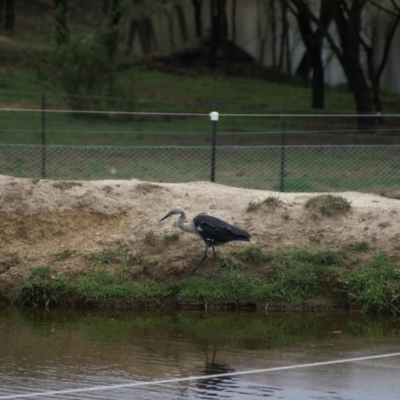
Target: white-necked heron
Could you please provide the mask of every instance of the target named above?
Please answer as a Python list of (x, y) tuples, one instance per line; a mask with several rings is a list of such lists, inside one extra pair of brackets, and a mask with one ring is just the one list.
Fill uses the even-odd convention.
[[(250, 241), (251, 236), (247, 231), (234, 226), (216, 217), (205, 214), (200, 214), (191, 220), (187, 221), (187, 216), (185, 210), (180, 207), (173, 207), (160, 221), (160, 222), (173, 215), (180, 215), (177, 222), (179, 227), (184, 231), (196, 234), (202, 238), (206, 246), (206, 249), (203, 257), (197, 265), (191, 272), (189, 276), (193, 274), (205, 259), (207, 255), (208, 248), (211, 247), (215, 258), (216, 255), (214, 247), (232, 241)], [(214, 267), (213, 265), (212, 276), (214, 272)]]

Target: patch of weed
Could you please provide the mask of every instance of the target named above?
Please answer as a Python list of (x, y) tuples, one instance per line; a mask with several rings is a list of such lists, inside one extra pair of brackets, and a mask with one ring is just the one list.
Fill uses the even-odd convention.
[(334, 251), (329, 249), (325, 249), (319, 250), (314, 252), (306, 248), (299, 248), (301, 249), (296, 249), (291, 252), (292, 257), (296, 260), (303, 262), (307, 262), (316, 265), (329, 265), (338, 264), (342, 260), (344, 256), (342, 253)]
[(279, 251), (270, 254), (271, 260), (265, 270), (264, 277), (256, 287), (256, 291), (254, 295), (260, 300), (275, 301), (283, 301), (294, 304), (298, 303), (303, 300), (311, 298), (319, 292), (325, 283), (337, 278), (337, 269), (335, 268), (342, 259), (343, 254), (329, 250), (322, 250), (314, 252), (308, 249), (302, 248), (286, 252)]
[(324, 237), (323, 233), (319, 232), (317, 232), (309, 237), (309, 240), (314, 243), (317, 244), (321, 244), (322, 241)]
[(349, 212), (351, 208), (351, 204), (344, 198), (340, 196), (328, 194), (329, 195), (321, 195), (315, 196), (307, 200), (305, 204), (305, 208), (310, 209), (317, 211), (322, 215), (326, 217), (329, 217)]
[(169, 244), (170, 243), (176, 242), (180, 240), (180, 234), (178, 232), (174, 232), (172, 233), (165, 233), (163, 237), (163, 240), (164, 242)]
[(353, 243), (351, 246), (352, 250), (353, 250), (357, 252), (365, 252), (369, 250), (370, 248), (370, 246), (368, 242), (366, 241), (360, 241)]
[(158, 239), (157, 238), (156, 234), (151, 230), (150, 230), (145, 233), (144, 240), (145, 244), (150, 245), (154, 245), (156, 244)]
[(84, 256), (84, 259), (90, 262), (98, 263), (99, 264), (111, 264), (117, 261), (119, 253), (116, 249), (109, 248), (105, 248), (107, 249), (104, 249), (99, 252), (91, 252), (88, 254)]
[(80, 297), (87, 302), (99, 301), (108, 298), (120, 298), (151, 301), (149, 299), (157, 299), (157, 301), (161, 300), (167, 293), (166, 287), (149, 280), (139, 283), (134, 283), (128, 280), (124, 276), (118, 275), (114, 275), (105, 269), (99, 269), (99, 270), (80, 276), (77, 279), (76, 289)]
[(239, 268), (239, 265), (233, 258), (229, 257), (223, 257), (219, 256), (217, 262), (217, 268), (226, 269), (224, 270), (232, 271)]
[(220, 278), (211, 280), (198, 277), (187, 279), (182, 285), (177, 296), (180, 301), (189, 301), (200, 300), (206, 303), (211, 302), (235, 302), (250, 298), (253, 291), (253, 283), (249, 275), (234, 271), (223, 275)]
[(64, 250), (54, 255), (54, 259), (57, 261), (68, 259), (72, 257), (76, 252), (75, 250), (67, 249)]
[(249, 202), (246, 210), (247, 212), (251, 212), (256, 210), (260, 208), (261, 206), (266, 205), (268, 209), (275, 208), (279, 207), (282, 203), (277, 196), (270, 196), (265, 199), (261, 201), (257, 199), (258, 200), (253, 200)]
[(70, 291), (71, 287), (67, 279), (62, 276), (52, 273), (49, 266), (39, 266), (31, 269), (30, 274), (13, 292), (12, 301), (12, 305), (35, 306), (43, 306), (47, 307), (55, 305), (60, 305), (62, 301), (62, 297)]
[(375, 311), (379, 313), (389, 310), (395, 314), (400, 313), (400, 267), (394, 264), (387, 253), (383, 252), (375, 254), (364, 266), (341, 279), (347, 294), (349, 302), (354, 305), (360, 306), (363, 312)]
[(245, 247), (245, 248), (232, 251), (232, 254), (240, 260), (244, 262), (253, 264), (258, 265), (265, 261), (269, 260), (269, 256), (263, 252), (261, 246), (252, 244), (250, 245)]

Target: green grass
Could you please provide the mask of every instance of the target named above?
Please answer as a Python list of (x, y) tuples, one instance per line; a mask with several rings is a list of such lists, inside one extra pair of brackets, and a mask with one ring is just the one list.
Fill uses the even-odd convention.
[(150, 231), (145, 232), (144, 239), (145, 244), (152, 246), (156, 244), (158, 242), (158, 238), (156, 234), (153, 230), (148, 230)]
[(60, 261), (54, 260), (54, 266), (39, 266), (31, 269), (30, 273), (13, 291), (10, 301), (15, 305), (48, 307), (66, 304), (81, 304), (135, 307), (139, 306), (164, 307), (168, 304), (197, 307), (239, 307), (244, 306), (263, 307), (277, 303), (286, 307), (300, 306), (317, 298), (337, 298), (346, 299), (350, 308), (370, 313), (389, 313), (400, 314), (399, 294), (400, 290), (400, 268), (387, 253), (365, 253), (365, 262), (351, 256), (355, 252), (364, 251), (365, 243), (358, 242), (339, 251), (328, 249), (313, 250), (306, 248), (293, 249), (289, 251), (266, 251), (256, 245), (249, 245), (243, 250), (233, 250), (229, 256), (216, 259), (216, 274), (212, 280), (198, 275), (188, 278), (171, 275), (168, 279), (153, 278), (152, 272), (161, 272), (163, 266), (132, 252), (126, 246), (118, 246), (87, 255), (84, 259), (92, 268), (76, 276), (63, 276), (53, 269)]
[(342, 278), (343, 283), (348, 297), (349, 303), (361, 308), (363, 312), (387, 313), (389, 311), (394, 314), (400, 314), (400, 267), (393, 262), (387, 253), (382, 252), (374, 255), (359, 269)]
[(305, 208), (317, 211), (324, 217), (330, 217), (347, 213), (351, 210), (351, 204), (346, 199), (341, 196), (338, 196), (329, 194), (327, 195), (321, 195), (315, 196), (307, 200), (305, 204)]
[(258, 265), (268, 260), (269, 259), (269, 255), (265, 253), (259, 245), (250, 244), (250, 245), (245, 247), (244, 249), (239, 250), (235, 250), (232, 252), (232, 256), (233, 255), (241, 261), (251, 264)]
[(163, 241), (168, 244), (176, 242), (180, 240), (180, 235), (178, 232), (174, 232), (172, 233), (165, 233), (163, 237)]
[(104, 300), (111, 298), (128, 299), (138, 301), (142, 301), (157, 304), (165, 297), (167, 293), (165, 288), (151, 280), (146, 280), (136, 284), (127, 280), (125, 275), (114, 275), (105, 269), (100, 269), (79, 277), (75, 283), (76, 291), (80, 298), (89, 303)]
[(62, 304), (62, 300), (64, 296), (69, 295), (72, 288), (67, 278), (61, 275), (56, 274), (52, 272), (50, 266), (40, 266), (31, 268), (29, 276), (23, 280), (21, 284), (15, 288), (12, 294), (11, 302), (13, 305), (24, 306), (39, 306), (48, 307)]
[(68, 248), (54, 255), (54, 259), (57, 261), (68, 259), (72, 257), (76, 252), (77, 251)]
[(271, 196), (269, 196), (263, 200), (258, 199), (250, 201), (248, 205), (246, 210), (247, 212), (251, 212), (259, 209), (263, 206), (266, 206), (268, 210), (269, 209), (275, 209), (279, 207), (282, 203), (279, 199), (278, 197), (269, 195)]

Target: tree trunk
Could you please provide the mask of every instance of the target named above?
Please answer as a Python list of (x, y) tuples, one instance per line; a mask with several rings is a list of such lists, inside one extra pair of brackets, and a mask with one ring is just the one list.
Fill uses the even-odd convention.
[(211, 22), (210, 50), (208, 64), (209, 68), (216, 68), (217, 60), (217, 52), (219, 47), (225, 48), (227, 40), (228, 29), (227, 25), (226, 4), (226, 0), (210, 0)]
[(360, 52), (361, 46), (360, 39), (362, 11), (365, 5), (365, 0), (353, 0), (350, 6), (346, 0), (331, 0), (330, 5), (337, 26), (341, 44), (342, 52), (340, 60), (354, 98), (357, 112), (360, 116), (358, 118), (358, 125), (360, 130), (376, 130), (377, 126), (377, 121), (375, 116), (362, 116), (362, 114), (372, 114), (374, 110), (368, 83), (361, 62)]
[(376, 116), (361, 116), (363, 114), (372, 114), (374, 111), (369, 87), (362, 67), (358, 63), (354, 63), (349, 60), (344, 62), (345, 73), (352, 93), (355, 101), (357, 113), (361, 115), (358, 117), (358, 125), (360, 130), (376, 130), (377, 126)]
[(271, 13), (271, 19), (270, 17), (271, 27), (272, 47), (271, 51), (272, 55), (272, 67), (276, 68), (277, 64), (277, 33), (276, 28), (277, 30), (276, 17), (276, 4), (275, 0), (269, 0), (269, 9)]
[(0, 0), (0, 28), (2, 27), (6, 30), (10, 32), (14, 32), (15, 12), (15, 0)]
[(201, 39), (202, 35), (202, 20), (201, 16), (202, 6), (202, 0), (192, 0), (193, 5), (194, 9), (195, 27), (196, 37)]
[(324, 69), (321, 52), (322, 52), (321, 46), (313, 46), (309, 49), (311, 61), (313, 74), (312, 79), (312, 109), (324, 109), (325, 82), (324, 81)]
[(231, 19), (231, 24), (232, 38), (232, 42), (235, 43), (236, 43), (236, 16), (237, 4), (236, 0), (232, 0)]
[(69, 32), (67, 24), (67, 20), (66, 16), (67, 12), (67, 0), (54, 0), (55, 13), (56, 43), (59, 45), (66, 43), (68, 43), (69, 39)]
[(118, 25), (122, 15), (120, 0), (112, 0), (111, 13), (111, 22), (112, 26), (116, 26)]
[(288, 3), (294, 15), (296, 16), (303, 41), (306, 47), (306, 52), (298, 68), (297, 73), (304, 77), (302, 78), (307, 80), (310, 69), (312, 69), (312, 108), (319, 109), (324, 109), (324, 94), (325, 90), (324, 71), (324, 67), (322, 58), (323, 30), (327, 30), (332, 18), (332, 15), (326, 2), (322, 2), (318, 19), (319, 23), (315, 29), (307, 3), (301, 0), (292, 0)]
[(210, 15), (211, 23), (210, 44), (210, 48), (208, 60), (208, 68), (212, 69), (216, 68), (216, 61), (218, 41), (218, 23), (217, 18), (218, 20), (216, 9), (216, 0), (210, 0)]

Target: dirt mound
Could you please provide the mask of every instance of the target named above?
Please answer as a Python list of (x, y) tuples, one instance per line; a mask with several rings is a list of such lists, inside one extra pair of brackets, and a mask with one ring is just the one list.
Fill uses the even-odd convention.
[[(182, 233), (180, 242), (166, 243), (162, 240), (148, 241), (149, 232), (162, 239), (163, 235), (179, 230), (170, 219), (160, 224), (159, 220), (173, 206), (183, 206), (191, 218), (198, 213), (209, 213), (247, 230), (252, 234), (252, 242), (260, 245), (266, 250), (302, 247), (339, 249), (352, 243), (366, 241), (374, 251), (386, 251), (400, 261), (400, 201), (369, 194), (349, 192), (338, 194), (351, 202), (351, 211), (345, 215), (328, 218), (304, 207), (306, 201), (317, 194), (305, 193), (276, 193), (268, 191), (242, 189), (205, 182), (174, 184), (143, 182), (135, 180), (125, 181), (58, 181), (21, 179), (0, 175), (0, 220), (1, 224), (0, 275), (0, 287), (12, 284), (28, 273), (30, 268), (41, 265), (50, 265), (60, 273), (77, 274), (89, 267), (81, 260), (83, 255), (121, 244), (130, 247), (137, 256), (148, 257), (151, 274), (160, 279), (167, 279), (171, 274), (178, 275), (188, 271), (204, 249), (203, 243), (193, 235)], [(272, 207), (248, 207), (270, 197), (279, 198), (279, 203)], [(217, 250), (223, 252), (246, 244), (233, 242)], [(61, 262), (59, 255), (66, 251), (73, 252), (74, 256)]]

